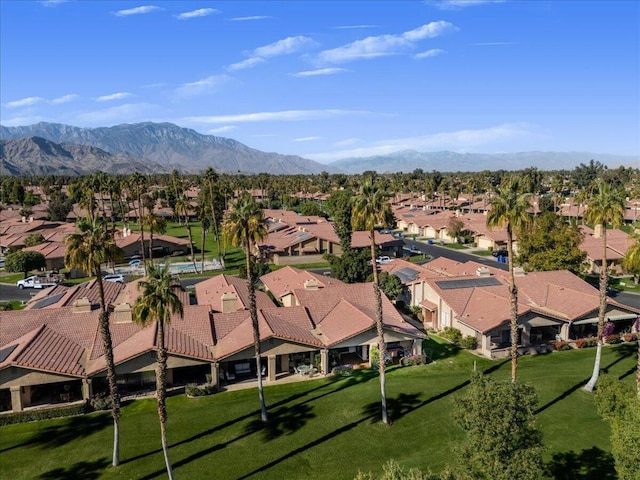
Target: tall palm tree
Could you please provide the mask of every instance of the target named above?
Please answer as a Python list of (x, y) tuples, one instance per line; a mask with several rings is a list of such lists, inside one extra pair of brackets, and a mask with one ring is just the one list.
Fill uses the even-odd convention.
[(140, 253), (142, 257), (142, 263), (145, 267), (146, 272), (146, 258), (144, 236), (144, 224), (142, 220), (144, 215), (144, 208), (142, 198), (146, 191), (148, 186), (147, 178), (138, 172), (134, 172), (130, 178), (130, 184), (132, 188), (136, 202), (137, 215), (140, 232)]
[(518, 315), (518, 293), (514, 273), (513, 238), (514, 230), (522, 228), (529, 220), (530, 216), (528, 212), (531, 193), (522, 193), (520, 178), (516, 177), (511, 177), (504, 180), (498, 191), (497, 196), (490, 198), (490, 209), (487, 214), (487, 227), (492, 228), (506, 228), (507, 236), (508, 265), (509, 279), (511, 330), (511, 380), (515, 383), (517, 379)]
[(156, 387), (157, 405), (160, 424), (162, 447), (167, 471), (169, 479), (173, 479), (172, 467), (169, 456), (166, 427), (167, 414), (166, 409), (166, 388), (167, 354), (165, 343), (165, 327), (171, 322), (172, 314), (183, 317), (183, 305), (176, 291), (182, 288), (177, 278), (170, 273), (169, 265), (157, 266), (150, 262), (147, 277), (138, 283), (138, 289), (142, 289), (142, 293), (136, 300), (132, 311), (134, 322), (146, 327), (155, 322), (157, 330), (157, 354)]
[(101, 223), (96, 220), (81, 218), (76, 224), (77, 232), (66, 237), (65, 267), (69, 269), (77, 268), (95, 276), (99, 291), (100, 314), (99, 319), (99, 327), (104, 347), (107, 373), (107, 380), (109, 387), (114, 427), (114, 436), (112, 466), (119, 466), (119, 433), (120, 401), (118, 393), (111, 335), (109, 325), (109, 316), (106, 305), (102, 275), (101, 264), (110, 261), (114, 261), (122, 257), (122, 252), (116, 245), (112, 231), (106, 230)]
[(149, 258), (152, 262), (153, 258), (153, 247), (154, 233), (161, 234), (166, 233), (167, 226), (166, 221), (164, 218), (158, 216), (151, 212), (148, 212), (143, 218), (143, 223), (148, 230), (150, 235), (149, 240)]
[(611, 185), (598, 177), (589, 188), (590, 196), (587, 202), (588, 207), (584, 215), (585, 221), (597, 228), (601, 225), (602, 231), (602, 264), (600, 268), (599, 283), (599, 293), (600, 301), (598, 317), (597, 346), (593, 372), (589, 381), (583, 389), (590, 392), (594, 390), (599, 377), (604, 324), (606, 311), (607, 301), (608, 268), (607, 259), (607, 224), (615, 228), (620, 227), (624, 221), (625, 201), (625, 194), (623, 190), (611, 187)]
[(198, 272), (197, 267), (196, 260), (194, 252), (194, 247), (192, 237), (192, 233), (191, 226), (189, 220), (189, 215), (192, 207), (187, 196), (183, 194), (177, 199), (175, 208), (179, 218), (181, 214), (184, 215), (185, 224), (187, 231), (192, 263), (196, 273)]
[(218, 228), (218, 214), (217, 210), (218, 204), (216, 201), (216, 197), (214, 189), (214, 185), (219, 182), (219, 177), (213, 168), (209, 167), (204, 171), (203, 178), (207, 185), (208, 189), (209, 199), (211, 203), (210, 205), (210, 209), (216, 242), (218, 242), (218, 254), (220, 251)]
[(254, 344), (258, 381), (259, 396), (261, 407), (261, 418), (264, 423), (268, 420), (262, 384), (260, 335), (255, 295), (255, 286), (256, 280), (252, 266), (252, 247), (267, 236), (267, 230), (263, 212), (248, 192), (244, 191), (239, 197), (227, 214), (223, 226), (223, 234), (226, 242), (244, 249), (246, 260), (247, 284), (249, 292), (249, 308), (253, 328)]
[(383, 322), (382, 301), (378, 275), (376, 259), (375, 226), (381, 224), (387, 227), (392, 221), (391, 207), (388, 201), (390, 194), (374, 185), (373, 178), (367, 177), (361, 185), (358, 193), (354, 198), (352, 210), (352, 229), (357, 230), (369, 230), (371, 259), (374, 283), (373, 287), (376, 301), (376, 328), (378, 340), (378, 350), (379, 356), (378, 365), (381, 394), (382, 422), (388, 425), (389, 421), (387, 412), (386, 393), (385, 359), (386, 355), (386, 344), (384, 339)]

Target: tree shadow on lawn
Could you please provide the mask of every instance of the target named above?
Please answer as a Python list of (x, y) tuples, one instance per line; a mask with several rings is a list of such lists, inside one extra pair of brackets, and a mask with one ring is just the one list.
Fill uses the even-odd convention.
[(292, 407), (283, 407), (269, 413), (269, 418), (267, 422), (263, 422), (259, 419), (255, 419), (248, 424), (245, 428), (245, 434), (252, 434), (260, 432), (264, 441), (270, 441), (285, 435), (291, 434), (303, 427), (310, 420), (316, 417), (309, 405), (303, 403)]
[[(309, 398), (299, 403), (286, 408), (291, 409), (298, 409), (303, 414), (296, 419), (294, 415), (288, 417), (275, 411), (276, 418), (274, 425), (278, 431), (270, 432), (268, 428), (270, 422), (265, 426), (261, 420), (252, 420), (253, 428), (247, 427), (243, 435), (231, 441), (240, 439), (262, 430), (266, 439), (272, 440), (283, 434), (293, 432), (293, 426), (298, 423), (306, 416), (305, 422), (315, 416), (306, 404), (351, 387), (368, 381), (377, 376), (376, 372), (368, 372), (363, 370), (354, 372), (353, 376), (345, 378), (339, 378), (316, 387), (288, 397), (271, 405), (267, 405), (270, 417), (274, 415), (271, 410), (285, 405), (331, 386), (344, 382), (336, 388)], [(239, 422), (260, 415), (260, 410), (258, 409), (206, 430), (180, 441), (171, 444), (170, 448), (180, 446), (204, 438)], [(129, 463), (163, 451), (159, 448), (124, 460), (122, 464)], [(195, 459), (191, 457), (174, 465), (184, 464)], [(225, 444), (206, 453), (210, 453), (227, 445)], [(151, 474), (148, 478), (154, 478), (155, 474)]]
[(36, 478), (44, 480), (74, 480), (78, 479), (89, 480), (99, 478), (101, 474), (111, 463), (105, 459), (100, 459), (92, 462), (81, 461), (72, 465), (67, 468), (61, 467), (42, 474)]
[(614, 480), (618, 477), (615, 472), (615, 467), (614, 460), (611, 454), (595, 447), (578, 452), (572, 451), (557, 453), (553, 455), (552, 460), (545, 464), (544, 472), (547, 477), (556, 480)]
[[(563, 400), (579, 389), (586, 385), (590, 378), (590, 375), (564, 392), (554, 399), (548, 402), (544, 405), (538, 408), (534, 413), (536, 415), (542, 412), (562, 400)], [(615, 353), (618, 358), (606, 366), (601, 369), (601, 373), (608, 373), (610, 368), (634, 354), (635, 348), (628, 348), (629, 346), (625, 344), (616, 348)], [(635, 370), (635, 368), (631, 370)]]
[(62, 446), (68, 443), (91, 435), (113, 424), (112, 416), (103, 413), (89, 416), (81, 415), (69, 417), (61, 424), (51, 425), (38, 430), (33, 436), (24, 442), (7, 448), (0, 451), (0, 453), (15, 449), (32, 445), (37, 445), (44, 449), (50, 449)]

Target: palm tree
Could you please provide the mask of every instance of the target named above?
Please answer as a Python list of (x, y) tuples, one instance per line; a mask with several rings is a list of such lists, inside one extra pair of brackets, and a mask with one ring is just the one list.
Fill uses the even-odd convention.
[(148, 273), (146, 278), (138, 283), (138, 289), (142, 289), (142, 294), (136, 299), (132, 312), (134, 321), (145, 327), (156, 321), (157, 335), (157, 353), (156, 390), (158, 413), (160, 424), (162, 447), (169, 479), (173, 479), (172, 467), (169, 457), (166, 427), (167, 414), (166, 409), (166, 388), (167, 354), (165, 343), (165, 326), (171, 323), (172, 314), (176, 314), (183, 318), (183, 305), (176, 291), (182, 288), (177, 278), (170, 273), (169, 265), (157, 266), (150, 262), (148, 269)]
[(244, 249), (246, 260), (247, 284), (249, 292), (249, 309), (253, 328), (254, 344), (258, 381), (258, 386), (261, 409), (261, 419), (265, 423), (268, 419), (263, 390), (260, 351), (260, 336), (255, 295), (255, 286), (256, 280), (252, 266), (252, 246), (267, 236), (266, 222), (264, 218), (263, 212), (248, 192), (244, 191), (239, 197), (227, 214), (223, 226), (223, 234), (226, 242)]
[(209, 167), (206, 170), (203, 175), (203, 178), (206, 182), (208, 187), (209, 199), (211, 203), (211, 210), (212, 222), (214, 229), (214, 234), (215, 238), (218, 243), (218, 255), (219, 257), (220, 250), (218, 228), (218, 222), (216, 195), (214, 191), (214, 185), (219, 182), (219, 177), (213, 168)]
[(112, 407), (112, 414), (114, 425), (114, 438), (112, 466), (119, 466), (119, 432), (120, 402), (117, 387), (116, 375), (111, 334), (109, 327), (109, 316), (106, 306), (101, 266), (104, 262), (116, 260), (122, 256), (122, 252), (116, 245), (112, 231), (107, 230), (96, 220), (81, 218), (76, 224), (77, 232), (66, 237), (65, 267), (69, 269), (77, 268), (95, 276), (99, 291), (100, 312), (99, 321), (100, 332), (104, 347), (108, 382)]
[(379, 355), (378, 366), (380, 382), (382, 415), (382, 423), (389, 424), (386, 400), (386, 383), (385, 368), (386, 344), (384, 339), (382, 302), (376, 260), (375, 226), (379, 224), (386, 226), (392, 223), (392, 213), (388, 199), (391, 195), (374, 185), (373, 178), (367, 177), (360, 187), (359, 192), (355, 197), (352, 212), (352, 226), (354, 230), (369, 230), (370, 240), (371, 261), (373, 272), (374, 285), (373, 285), (376, 302), (376, 328), (378, 340), (378, 351)]
[(153, 238), (154, 233), (163, 234), (165, 233), (167, 228), (166, 221), (164, 218), (158, 216), (151, 212), (148, 212), (143, 218), (143, 224), (146, 226), (150, 233), (149, 242), (149, 259), (153, 261)]
[(598, 318), (597, 343), (596, 357), (593, 372), (589, 381), (583, 389), (590, 392), (594, 390), (599, 376), (604, 324), (606, 311), (607, 301), (608, 268), (607, 259), (607, 225), (609, 224), (614, 228), (621, 226), (624, 220), (625, 202), (625, 193), (620, 189), (612, 188), (610, 184), (599, 178), (589, 188), (591, 195), (588, 201), (588, 207), (584, 215), (584, 219), (595, 228), (602, 227), (602, 264), (600, 268), (599, 285), (600, 301)]
[(177, 199), (175, 208), (179, 218), (182, 213), (184, 216), (186, 229), (187, 229), (189, 243), (192, 262), (195, 272), (198, 273), (194, 251), (192, 236), (191, 226), (189, 220), (189, 215), (192, 207), (187, 196), (183, 194)]
[(130, 184), (133, 190), (136, 203), (137, 214), (140, 231), (140, 239), (142, 263), (145, 267), (146, 272), (146, 257), (144, 241), (144, 224), (142, 220), (144, 215), (144, 210), (142, 198), (148, 186), (147, 178), (138, 172), (134, 172), (130, 178)]
[(517, 380), (518, 314), (517, 310), (518, 306), (518, 293), (514, 275), (513, 234), (515, 229), (520, 229), (528, 222), (530, 217), (528, 212), (531, 193), (522, 193), (520, 179), (516, 177), (506, 178), (498, 189), (497, 196), (490, 198), (490, 209), (487, 215), (487, 227), (492, 228), (506, 228), (507, 236), (508, 265), (509, 279), (511, 330), (511, 379), (514, 384)]

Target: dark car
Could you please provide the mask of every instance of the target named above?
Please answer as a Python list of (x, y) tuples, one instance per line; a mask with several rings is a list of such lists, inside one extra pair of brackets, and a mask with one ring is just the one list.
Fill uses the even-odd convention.
[(498, 249), (492, 251), (492, 256), (497, 257), (501, 256), (504, 257), (508, 256), (508, 250), (506, 249)]

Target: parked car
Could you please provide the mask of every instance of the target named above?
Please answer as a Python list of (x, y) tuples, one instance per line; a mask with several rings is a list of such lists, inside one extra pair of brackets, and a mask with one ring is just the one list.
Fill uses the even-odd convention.
[(380, 264), (384, 264), (389, 263), (392, 261), (390, 257), (388, 256), (381, 256), (376, 259), (376, 263)]
[(492, 256), (497, 257), (501, 256), (505, 257), (508, 256), (508, 250), (506, 249), (498, 249), (492, 251)]
[(108, 282), (121, 283), (121, 284), (125, 283), (124, 275), (120, 274), (108, 274), (103, 277), (103, 280)]
[(129, 266), (133, 267), (137, 267), (141, 265), (141, 263), (142, 263), (140, 259), (133, 259), (129, 261)]

